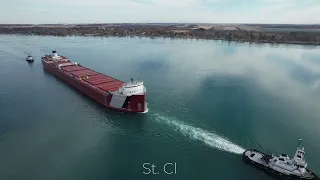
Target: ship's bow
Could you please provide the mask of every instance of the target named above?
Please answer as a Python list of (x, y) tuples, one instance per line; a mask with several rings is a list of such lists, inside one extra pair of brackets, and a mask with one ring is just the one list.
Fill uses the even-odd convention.
[(135, 112), (146, 113), (148, 110), (146, 100), (146, 89), (142, 81), (133, 81), (133, 79), (132, 78), (130, 82), (126, 82), (120, 89), (118, 93), (121, 96), (126, 96), (126, 99), (124, 100), (122, 108), (127, 111), (131, 112)]

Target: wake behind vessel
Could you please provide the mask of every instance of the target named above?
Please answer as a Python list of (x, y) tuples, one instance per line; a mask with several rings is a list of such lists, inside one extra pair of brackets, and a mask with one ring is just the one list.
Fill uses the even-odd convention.
[(246, 150), (243, 154), (243, 158), (245, 161), (250, 163), (269, 172), (273, 173), (280, 176), (292, 179), (303, 180), (320, 180), (319, 176), (312, 172), (311, 170), (307, 169), (307, 164), (304, 157), (305, 153), (304, 148), (300, 146), (301, 138), (300, 140), (296, 152), (293, 158), (290, 158), (288, 155), (282, 154), (278, 156), (270, 155), (265, 154), (254, 149), (250, 149)]
[(106, 75), (102, 74), (80, 65), (76, 62), (72, 62), (67, 58), (63, 56), (58, 56), (57, 51), (52, 51), (52, 55), (46, 55), (42, 57), (42, 63), (45, 70), (48, 71), (57, 77), (63, 80), (72, 86), (85, 94), (106, 107), (116, 110), (126, 112), (147, 112), (146, 93), (146, 89), (142, 81), (136, 81), (132, 80), (126, 83)]

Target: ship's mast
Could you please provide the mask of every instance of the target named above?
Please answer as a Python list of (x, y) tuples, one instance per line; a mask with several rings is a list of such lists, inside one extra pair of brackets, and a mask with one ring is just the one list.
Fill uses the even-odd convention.
[(299, 141), (296, 152), (293, 158), (293, 159), (297, 165), (301, 166), (301, 168), (305, 168), (307, 167), (307, 163), (305, 161), (305, 156), (304, 158), (305, 154), (304, 147), (302, 147), (300, 148), (301, 143), (302, 139), (299, 139)]
[(299, 139), (299, 142), (297, 148), (299, 148), (302, 140), (303, 139)]

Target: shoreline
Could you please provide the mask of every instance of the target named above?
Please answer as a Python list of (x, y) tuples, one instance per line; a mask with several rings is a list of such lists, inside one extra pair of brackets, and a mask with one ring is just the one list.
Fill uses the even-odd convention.
[(216, 41), (220, 41), (226, 43), (231, 43), (259, 45), (269, 45), (273, 46), (288, 45), (295, 45), (299, 46), (299, 45), (303, 46), (318, 47), (320, 46), (320, 43), (306, 42), (276, 42), (256, 41), (234, 40), (226, 40), (222, 38), (221, 39), (217, 38), (215, 39), (191, 37), (177, 37), (157, 36), (141, 36), (137, 35), (131, 36), (132, 35), (122, 36), (117, 36), (109, 35), (111, 36), (91, 35), (66, 35), (62, 36), (54, 35), (50, 35), (30, 34), (21, 34), (17, 33), (13, 34), (13, 33), (8, 34), (0, 33), (0, 35), (15, 35), (32, 36), (61, 37), (94, 37), (99, 38), (97, 37), (106, 38), (147, 38), (154, 39), (161, 38), (175, 40), (196, 40), (211, 41), (209, 40)]
[(226, 27), (228, 28), (207, 27), (191, 25), (186, 26), (176, 25), (165, 26), (149, 25), (114, 25), (100, 26), (96, 25), (80, 26), (70, 26), (66, 25), (60, 26), (18, 26), (0, 26), (0, 34), (31, 35), (64, 37), (69, 36), (80, 36), (84, 37), (88, 36), (93, 37), (140, 37), (159, 38), (182, 39), (219, 40), (229, 42), (260, 44), (270, 44), (275, 45), (282, 44), (320, 46), (320, 32), (308, 32), (280, 31), (282, 32), (265, 31), (254, 29), (245, 29), (236, 27), (234, 28)]

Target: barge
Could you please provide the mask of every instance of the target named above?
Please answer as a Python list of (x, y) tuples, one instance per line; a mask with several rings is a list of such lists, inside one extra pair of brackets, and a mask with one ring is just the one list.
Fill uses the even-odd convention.
[(144, 85), (143, 81), (136, 81), (132, 79), (128, 82), (124, 82), (119, 80), (95, 71), (91, 69), (85, 67), (81, 65), (76, 62), (71, 62), (67, 57), (58, 55), (56, 51), (52, 51), (52, 55), (46, 55), (41, 58), (44, 69), (73, 87), (91, 98), (97, 102), (108, 108), (118, 111), (126, 112), (139, 113), (146, 113), (148, 110), (146, 100), (146, 89)]

